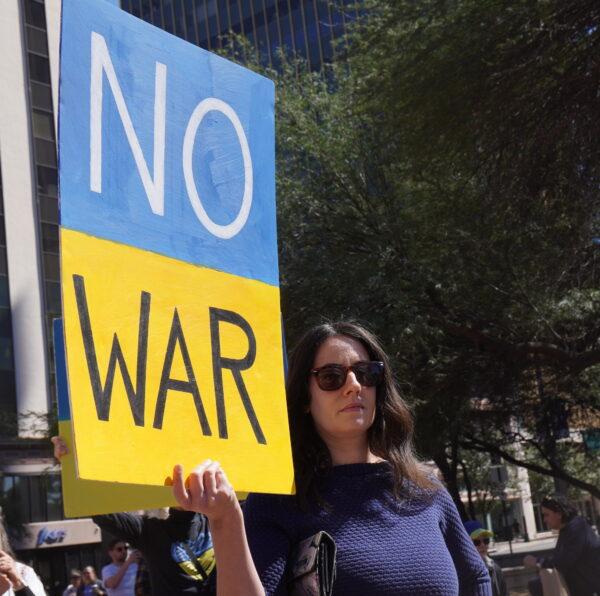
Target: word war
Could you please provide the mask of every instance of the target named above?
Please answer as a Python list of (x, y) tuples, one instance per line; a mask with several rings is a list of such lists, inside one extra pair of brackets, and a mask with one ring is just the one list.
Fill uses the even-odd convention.
[[(143, 291), (140, 300), (136, 378), (136, 387), (134, 388), (117, 334), (114, 334), (104, 386), (102, 385), (85, 288), (85, 279), (79, 275), (72, 275), (82, 336), (98, 421), (108, 421), (113, 387), (117, 365), (121, 373), (135, 426), (145, 426), (146, 374), (147, 370), (148, 332), (150, 316), (151, 294)], [(213, 368), (213, 377), (218, 425), (219, 438), (227, 439), (228, 435), (223, 384), (223, 370), (228, 369), (232, 374), (248, 419), (258, 443), (263, 444), (267, 442), (257, 417), (241, 373), (251, 368), (256, 359), (256, 339), (250, 324), (238, 313), (209, 306), (210, 334)], [(174, 309), (161, 375), (153, 423), (154, 429), (161, 429), (169, 390), (186, 393), (192, 396), (203, 435), (211, 436), (212, 432), (201, 397), (177, 308)], [(247, 338), (249, 348), (243, 358), (228, 358), (221, 354), (220, 322), (238, 326)], [(187, 377), (185, 381), (171, 378), (171, 370), (176, 349), (178, 348), (184, 363)]]

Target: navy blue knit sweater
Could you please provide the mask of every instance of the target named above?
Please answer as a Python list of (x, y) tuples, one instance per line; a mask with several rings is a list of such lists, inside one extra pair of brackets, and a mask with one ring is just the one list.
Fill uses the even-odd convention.
[(488, 571), (465, 531), (455, 506), (445, 489), (441, 488), (432, 495), (398, 501), (393, 498), (391, 469), (388, 463), (335, 466), (319, 484), (320, 494), (330, 508), (315, 508), (306, 514), (297, 508), (294, 497), (256, 494), (250, 495), (245, 506), (245, 523), (252, 556), (267, 594), (287, 594), (286, 564), (291, 548), (301, 540), (321, 530), (332, 535), (338, 547), (336, 580), (333, 594), (345, 596), (396, 595), (492, 596)]

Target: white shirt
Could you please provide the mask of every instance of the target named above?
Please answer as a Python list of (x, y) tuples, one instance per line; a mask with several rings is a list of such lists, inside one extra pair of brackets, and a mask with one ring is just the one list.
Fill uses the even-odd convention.
[[(136, 562), (129, 565), (129, 566), (117, 588), (112, 589), (105, 587), (109, 596), (135, 596), (135, 582), (138, 566)], [(103, 583), (106, 584), (107, 579), (116, 575), (120, 568), (120, 567), (113, 563), (103, 566), (101, 574)]]
[[(16, 561), (15, 564), (17, 570), (22, 580), (29, 588), (35, 596), (46, 596), (46, 593), (40, 579), (32, 568), (20, 562)], [(4, 592), (1, 596), (14, 596), (14, 592), (11, 587), (9, 590)]]

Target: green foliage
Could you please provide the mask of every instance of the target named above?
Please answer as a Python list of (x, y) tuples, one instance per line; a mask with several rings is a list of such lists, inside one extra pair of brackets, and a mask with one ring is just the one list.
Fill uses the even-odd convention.
[[(382, 338), (394, 362), (403, 390), (417, 412), (419, 449), (457, 479), (457, 444), (514, 458), (511, 446), (518, 439), (531, 447), (536, 456), (520, 462), (572, 483), (582, 477), (584, 467), (598, 464), (598, 454), (587, 453), (574, 433), (567, 448), (555, 446), (563, 412), (574, 429), (600, 425), (600, 394), (597, 371), (600, 364), (600, 252), (591, 239), (600, 236), (599, 149), (600, 137), (600, 5), (590, 0), (563, 1), (441, 0), (372, 0), (353, 33), (348, 56), (316, 73), (282, 55), (280, 73), (270, 73), (277, 85), (277, 175), (282, 304), (289, 346), (307, 326), (325, 318), (347, 317), (365, 321)], [(598, 479), (587, 477), (579, 487), (599, 491)]]

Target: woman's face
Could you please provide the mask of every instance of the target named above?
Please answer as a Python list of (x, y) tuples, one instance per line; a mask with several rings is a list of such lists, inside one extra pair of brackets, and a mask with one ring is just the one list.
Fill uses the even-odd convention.
[[(311, 374), (309, 385), (310, 397), (309, 410), (314, 422), (316, 430), (324, 441), (355, 438), (366, 439), (367, 432), (373, 423), (375, 417), (376, 387), (362, 386), (358, 381), (354, 372), (349, 370), (344, 384), (338, 390), (326, 391), (318, 386), (315, 375)], [(370, 361), (367, 351), (359, 341), (345, 336), (334, 336), (327, 339), (320, 347), (316, 354), (313, 365), (315, 369), (330, 364), (349, 366), (357, 363)]]
[(562, 514), (542, 506), (541, 509), (543, 518), (546, 525), (552, 530), (559, 530), (563, 527)]

